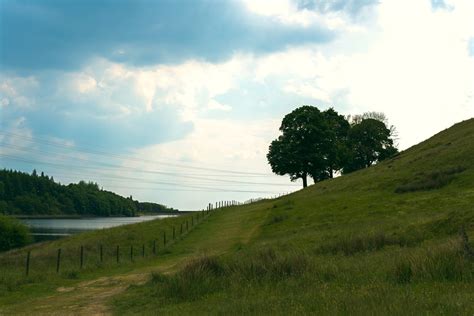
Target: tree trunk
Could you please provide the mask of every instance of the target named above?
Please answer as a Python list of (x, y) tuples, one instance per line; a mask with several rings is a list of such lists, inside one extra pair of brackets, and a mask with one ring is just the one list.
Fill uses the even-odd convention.
[(333, 169), (332, 168), (329, 168), (329, 172), (331, 180), (334, 176), (333, 171)]
[(303, 184), (303, 188), (306, 188), (307, 186), (307, 175), (305, 172), (302, 176)]

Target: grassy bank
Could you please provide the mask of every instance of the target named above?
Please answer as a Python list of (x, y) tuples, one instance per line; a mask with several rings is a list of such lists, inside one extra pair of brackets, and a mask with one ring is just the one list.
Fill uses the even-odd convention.
[[(117, 313), (160, 312), (175, 314), (188, 313), (294, 313), (417, 314), (426, 313), (471, 315), (474, 311), (474, 258), (473, 254), (474, 220), (474, 119), (459, 124), (377, 166), (335, 179), (322, 182), (284, 198), (259, 203), (256, 212), (268, 212), (258, 234), (247, 246), (218, 257), (208, 256), (191, 259), (184, 268), (174, 275), (155, 274), (148, 284), (131, 288), (112, 302)], [(247, 205), (233, 211), (243, 212)]]

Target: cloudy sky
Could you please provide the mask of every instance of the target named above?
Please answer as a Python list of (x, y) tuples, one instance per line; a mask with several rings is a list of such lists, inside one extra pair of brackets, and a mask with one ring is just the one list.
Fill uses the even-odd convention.
[(139, 199), (158, 202), (183, 209), (203, 208), (210, 201), (237, 200), (274, 195), (299, 189), (299, 184), (271, 174), (265, 155), (271, 140), (277, 137), (279, 124), (284, 115), (302, 104), (316, 105), (321, 109), (333, 107), (342, 114), (356, 114), (368, 111), (383, 111), (399, 132), (399, 149), (404, 149), (457, 122), (474, 116), (474, 0), (278, 0), (204, 1), (46, 0), (22, 1), (0, 0), (0, 167), (44, 171), (62, 183), (76, 182), (81, 179), (96, 181), (106, 189)]

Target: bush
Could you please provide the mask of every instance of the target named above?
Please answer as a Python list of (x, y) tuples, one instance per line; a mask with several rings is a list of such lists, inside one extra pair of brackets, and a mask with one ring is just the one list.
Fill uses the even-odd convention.
[(10, 217), (0, 215), (0, 251), (4, 251), (15, 248), (21, 247), (31, 242), (31, 239), (28, 228), (18, 220)]

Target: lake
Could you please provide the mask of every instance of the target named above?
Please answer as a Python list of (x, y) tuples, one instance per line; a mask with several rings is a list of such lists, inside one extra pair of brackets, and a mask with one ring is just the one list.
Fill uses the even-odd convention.
[(21, 221), (29, 227), (34, 237), (35, 241), (39, 241), (55, 239), (83, 232), (107, 228), (153, 220), (176, 216), (180, 215), (151, 215), (135, 217), (105, 217), (83, 218), (73, 218), (69, 219), (59, 218), (29, 218), (21, 219)]

